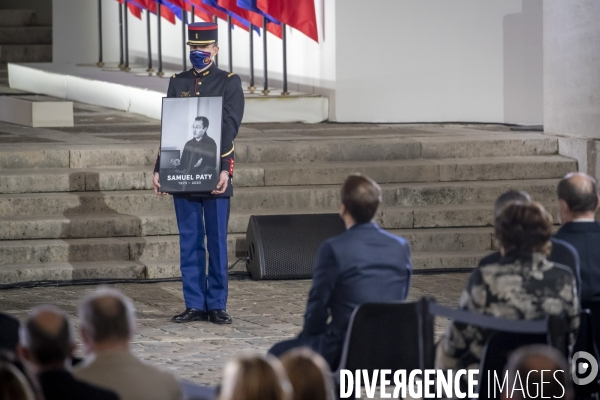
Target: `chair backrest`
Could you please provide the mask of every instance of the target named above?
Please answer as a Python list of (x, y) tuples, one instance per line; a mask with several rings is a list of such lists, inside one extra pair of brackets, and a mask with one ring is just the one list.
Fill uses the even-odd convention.
[[(574, 345), (572, 350), (572, 354), (582, 351), (592, 354), (596, 360), (600, 360), (600, 356), (595, 342), (594, 319), (589, 309), (583, 309), (579, 315), (579, 326)], [(595, 380), (586, 385), (574, 385), (574, 389), (576, 394), (576, 398), (588, 398), (600, 391), (600, 387), (597, 380)]]
[[(502, 373), (510, 353), (520, 347), (536, 343), (544, 343), (556, 347), (566, 358), (568, 349), (567, 344), (568, 330), (566, 320), (560, 316), (548, 316), (543, 320), (513, 320), (475, 313), (464, 310), (452, 309), (433, 303), (429, 306), (430, 312), (438, 316), (445, 316), (452, 321), (472, 325), (487, 330), (489, 334), (480, 362), (479, 379), (479, 399), (486, 399), (488, 394), (488, 385), (487, 378), (489, 370), (493, 379), (492, 370), (500, 376)], [(492, 389), (490, 399), (500, 398), (498, 392), (494, 398)]]
[(496, 385), (495, 377), (497, 377), (498, 384), (502, 385), (504, 374), (504, 370), (510, 354), (517, 349), (521, 347), (533, 344), (548, 344), (548, 335), (544, 334), (521, 333), (507, 332), (493, 332), (487, 340), (482, 356), (478, 378), (479, 382), (479, 399), (501, 399), (501, 389)]
[(423, 298), (416, 302), (369, 303), (361, 305), (354, 310), (349, 325), (340, 362), (339, 369), (365, 369), (371, 371), (376, 369), (407, 370), (433, 368), (434, 349), (433, 334), (433, 318), (428, 311), (428, 305), (430, 300)]
[(8, 314), (0, 313), (0, 349), (4, 349), (15, 353), (19, 338), (19, 333), (18, 333), (20, 325), (19, 321), (14, 317)]
[(586, 301), (582, 302), (581, 310), (586, 309), (590, 311), (592, 316), (591, 321), (593, 331), (592, 335), (594, 339), (597, 350), (600, 351), (600, 300), (596, 300), (592, 301)]

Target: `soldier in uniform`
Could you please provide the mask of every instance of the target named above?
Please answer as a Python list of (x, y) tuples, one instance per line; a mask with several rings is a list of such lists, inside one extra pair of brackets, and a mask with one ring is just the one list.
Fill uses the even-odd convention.
[[(182, 323), (194, 321), (210, 321), (217, 324), (229, 324), (232, 320), (225, 310), (228, 292), (227, 229), (230, 207), (230, 198), (233, 194), (232, 179), (234, 167), (234, 140), (237, 135), (244, 111), (244, 99), (240, 77), (217, 68), (213, 61), (218, 52), (218, 24), (201, 22), (188, 25), (188, 43), (190, 50), (190, 58), (193, 68), (188, 71), (173, 75), (170, 80), (167, 97), (212, 96), (223, 96), (223, 108), (221, 154), (221, 165), (218, 183), (215, 190), (205, 195), (173, 194), (174, 204), (180, 236), (180, 264), (184, 297), (186, 308), (184, 312), (173, 317), (172, 321)], [(155, 193), (160, 194), (159, 170), (160, 158), (159, 153), (154, 171), (154, 181)], [(208, 249), (208, 277), (206, 273), (206, 257)]]

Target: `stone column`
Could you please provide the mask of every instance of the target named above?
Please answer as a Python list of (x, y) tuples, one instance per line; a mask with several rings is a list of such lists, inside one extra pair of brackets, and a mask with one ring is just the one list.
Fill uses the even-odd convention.
[(559, 136), (559, 150), (560, 154), (577, 159), (579, 163), (579, 170), (600, 179), (600, 0), (544, 0), (544, 129), (546, 133)]

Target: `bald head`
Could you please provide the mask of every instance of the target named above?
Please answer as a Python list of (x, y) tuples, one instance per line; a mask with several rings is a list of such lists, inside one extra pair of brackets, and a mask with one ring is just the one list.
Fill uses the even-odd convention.
[(512, 383), (516, 381), (518, 375), (524, 386), (524, 391), (516, 390), (503, 394), (503, 398), (516, 400), (534, 398), (540, 398), (542, 391), (545, 398), (558, 398), (568, 400), (573, 398), (573, 394), (568, 372), (568, 366), (565, 358), (559, 351), (549, 346), (543, 345), (531, 345), (519, 349), (510, 356), (507, 366), (509, 388), (512, 388)]
[(79, 314), (81, 321), (81, 326), (93, 343), (113, 342), (128, 342), (131, 338), (133, 334), (135, 322), (134, 309), (132, 303), (128, 298), (118, 291), (113, 289), (104, 288), (96, 291), (85, 297), (81, 303), (79, 309)]
[(558, 197), (561, 204), (561, 221), (568, 222), (578, 218), (593, 218), (595, 212), (599, 205), (599, 201), (596, 182), (594, 178), (584, 173), (570, 173), (563, 178), (559, 183), (557, 190)]
[(65, 360), (70, 357), (72, 348), (70, 325), (67, 316), (59, 309), (55, 307), (44, 306), (33, 309), (21, 328), (20, 335), (21, 346), (28, 350), (33, 362), (41, 366), (47, 366), (60, 364), (64, 364)]

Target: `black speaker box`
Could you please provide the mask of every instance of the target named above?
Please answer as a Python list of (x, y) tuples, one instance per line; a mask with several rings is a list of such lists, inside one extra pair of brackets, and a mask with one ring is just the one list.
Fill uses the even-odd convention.
[(282, 279), (310, 279), (313, 273), (315, 257), (321, 243), (326, 239), (339, 234), (345, 231), (345, 226), (338, 214), (298, 214), (296, 215), (277, 215), (251, 216), (246, 235), (246, 242), (248, 253), (247, 269), (253, 279), (258, 280), (267, 279), (271, 280)]

